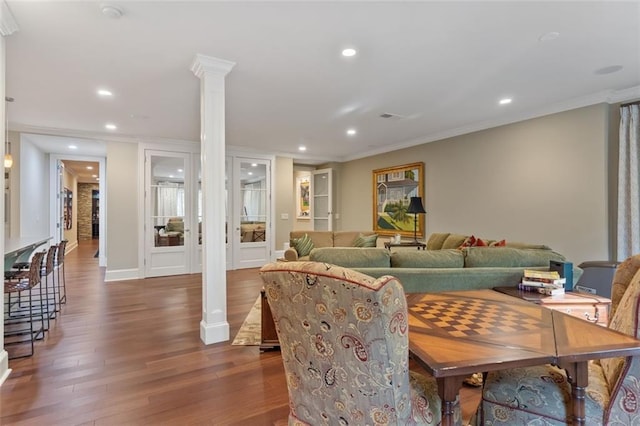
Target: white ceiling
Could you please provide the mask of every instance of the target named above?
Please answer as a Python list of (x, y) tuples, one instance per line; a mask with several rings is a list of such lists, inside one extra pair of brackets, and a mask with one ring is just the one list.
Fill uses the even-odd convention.
[[(6, 1), (20, 29), (6, 39), (6, 93), (17, 100), (9, 107), (10, 129), (106, 140), (173, 140), (196, 143), (199, 139), (199, 81), (189, 69), (197, 53), (236, 62), (226, 81), (226, 139), (228, 148), (294, 156), (297, 162), (343, 161), (593, 103), (640, 98), (640, 3), (636, 1), (542, 2), (505, 1), (433, 2), (330, 2), (118, 1), (124, 15), (117, 20), (103, 15), (97, 1)], [(349, 59), (339, 55), (343, 47), (355, 47), (359, 54)], [(115, 94), (111, 99), (99, 99), (96, 89), (107, 88)], [(551, 41), (539, 40), (552, 31), (560, 35)], [(511, 105), (497, 105), (502, 97), (513, 97)], [(615, 73), (598, 72), (611, 66), (623, 66)], [(118, 124), (118, 131), (104, 130), (106, 122)], [(399, 114), (402, 118), (382, 119), (381, 113)], [(350, 138), (344, 132), (351, 127), (359, 132)], [(305, 155), (298, 152), (300, 143), (309, 147)]]

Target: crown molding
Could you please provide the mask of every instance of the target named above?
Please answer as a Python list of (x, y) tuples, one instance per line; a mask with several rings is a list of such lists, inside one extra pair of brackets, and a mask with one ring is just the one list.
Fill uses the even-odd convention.
[(15, 32), (19, 30), (18, 24), (14, 17), (5, 0), (0, 1), (0, 34), (4, 37), (8, 36)]
[(344, 162), (356, 160), (428, 143), (475, 132), (545, 116), (602, 103), (612, 104), (632, 100), (640, 97), (640, 85), (621, 90), (606, 90), (556, 103), (534, 111), (502, 117), (498, 119), (479, 122), (440, 132), (392, 145), (389, 145), (353, 155), (345, 156), (336, 161)]
[(17, 132), (26, 133), (83, 139), (102, 141), (106, 142), (143, 143), (187, 144), (193, 145), (200, 144), (200, 141), (178, 139), (159, 137), (128, 135), (119, 135), (68, 129), (34, 126), (18, 123), (11, 123), (10, 129)]
[(235, 62), (208, 56), (197, 53), (190, 70), (200, 79), (205, 73), (209, 73), (219, 75), (224, 77), (230, 72), (235, 65)]

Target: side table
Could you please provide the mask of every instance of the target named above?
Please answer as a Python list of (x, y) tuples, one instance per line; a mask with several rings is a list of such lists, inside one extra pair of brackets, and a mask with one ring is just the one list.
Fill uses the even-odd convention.
[(585, 293), (567, 292), (565, 294), (550, 296), (528, 291), (521, 290), (514, 286), (512, 287), (494, 287), (494, 290), (528, 301), (538, 304), (544, 307), (562, 312), (597, 324), (606, 327), (608, 326), (609, 312), (611, 303), (610, 299), (600, 296)]
[(263, 288), (261, 291), (261, 338), (260, 349), (261, 351), (275, 349), (279, 349), (280, 347), (279, 341), (275, 327), (275, 325), (265, 291)]
[(426, 250), (426, 244), (420, 242), (412, 241), (410, 242), (402, 242), (398, 243), (388, 242), (384, 242), (384, 246), (389, 250), (393, 247), (417, 247), (418, 250), (423, 249), (421, 250)]

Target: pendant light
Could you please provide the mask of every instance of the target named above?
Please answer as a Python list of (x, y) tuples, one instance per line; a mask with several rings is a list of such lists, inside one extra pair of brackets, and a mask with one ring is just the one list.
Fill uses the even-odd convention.
[(8, 104), (14, 101), (14, 98), (10, 97), (5, 97), (6, 104), (5, 107), (5, 148), (4, 165), (5, 169), (10, 169), (13, 164), (13, 160), (12, 156), (10, 152), (9, 131), (8, 124)]

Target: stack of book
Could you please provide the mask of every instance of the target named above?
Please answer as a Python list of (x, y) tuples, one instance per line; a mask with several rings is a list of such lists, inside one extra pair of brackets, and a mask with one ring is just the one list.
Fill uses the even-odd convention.
[(564, 294), (564, 286), (566, 282), (566, 279), (561, 277), (557, 271), (551, 271), (529, 270), (525, 269), (522, 281), (519, 285), (520, 290), (531, 291), (541, 293), (541, 294), (552, 295)]

